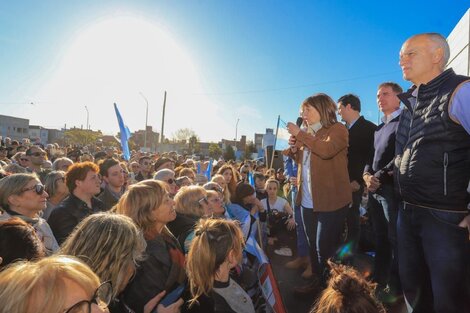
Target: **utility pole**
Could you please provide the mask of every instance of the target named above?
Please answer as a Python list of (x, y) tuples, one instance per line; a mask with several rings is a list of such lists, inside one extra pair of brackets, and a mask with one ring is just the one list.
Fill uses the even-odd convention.
[(146, 102), (146, 120), (145, 124), (144, 141), (144, 148), (147, 153), (147, 136), (148, 118), (148, 101), (146, 97), (144, 96), (142, 92), (140, 92), (140, 94), (144, 99)]
[(87, 115), (86, 130), (89, 130), (89, 111), (86, 105), (85, 104), (85, 108), (87, 113)]
[(234, 138), (235, 142), (237, 139), (238, 125), (240, 119), (238, 117), (237, 119), (236, 126), (235, 139)]
[(165, 90), (164, 95), (163, 109), (162, 118), (162, 123), (160, 139), (160, 143), (163, 143), (164, 139), (164, 125), (165, 117), (166, 99), (167, 93)]

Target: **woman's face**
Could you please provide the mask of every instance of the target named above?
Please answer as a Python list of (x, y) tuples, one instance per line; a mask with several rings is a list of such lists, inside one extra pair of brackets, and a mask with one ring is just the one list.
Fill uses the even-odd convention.
[(220, 215), (224, 213), (225, 211), (223, 207), (223, 204), (222, 197), (218, 195), (210, 194), (209, 194), (207, 198), (208, 198), (209, 207), (213, 214)]
[(163, 200), (160, 206), (154, 209), (153, 214), (154, 212), (154, 218), (156, 223), (162, 224), (165, 225), (169, 222), (173, 221), (176, 217), (176, 212), (174, 207), (175, 203), (173, 199), (170, 198), (170, 194), (169, 193), (165, 193)]
[(312, 125), (316, 123), (320, 122), (321, 118), (319, 112), (313, 107), (309, 105), (305, 105), (302, 107), (302, 111), (301, 113), (302, 117), (304, 120), (308, 125)]
[(209, 204), (208, 198), (206, 194), (202, 194), (196, 199), (198, 199), (198, 203), (201, 207), (202, 208), (203, 216), (208, 217), (212, 215), (213, 213), (213, 212)]
[(216, 177), (218, 178), (213, 179), (213, 183), (214, 182), (220, 185), (220, 186), (224, 191), (225, 189), (227, 184), (224, 178), (220, 177)]
[(273, 197), (277, 195), (278, 189), (277, 184), (273, 182), (271, 182), (266, 186), (266, 190), (268, 194), (268, 196)]
[(37, 185), (42, 185), (40, 181), (35, 179), (33, 179), (28, 182), (19, 195), (15, 195), (10, 201), (10, 203), (13, 207), (20, 208), (22, 212), (18, 212), (27, 216), (34, 215), (38, 212), (45, 209), (46, 207), (48, 195), (44, 190), (39, 194), (36, 191)]
[(224, 177), (226, 184), (229, 184), (232, 179), (232, 171), (230, 169), (226, 169), (222, 174), (223, 178)]
[(65, 195), (69, 194), (69, 191), (65, 183), (65, 179), (64, 175), (59, 174), (56, 178), (55, 180), (56, 186), (56, 193)]

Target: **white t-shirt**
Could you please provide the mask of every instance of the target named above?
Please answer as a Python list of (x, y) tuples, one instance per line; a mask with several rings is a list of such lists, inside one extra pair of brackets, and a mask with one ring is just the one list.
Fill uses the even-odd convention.
[(302, 166), (302, 181), (301, 188), (302, 194), (301, 205), (305, 208), (313, 208), (313, 201), (311, 193), (311, 184), (310, 165), (310, 161), (311, 153), (308, 148), (304, 147), (303, 153)]
[[(285, 211), (284, 208), (287, 202), (287, 200), (283, 198), (278, 196), (274, 205), (271, 205), (270, 203), (270, 209), (273, 210), (275, 209), (276, 210), (280, 212), (284, 212)], [(262, 204), (266, 212), (268, 212), (268, 206), (267, 204), (268, 198), (266, 198), (261, 200), (261, 204)]]

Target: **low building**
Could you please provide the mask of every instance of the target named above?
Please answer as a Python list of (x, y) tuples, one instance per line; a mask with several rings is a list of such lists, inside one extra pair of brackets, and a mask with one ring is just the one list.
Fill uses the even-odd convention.
[(29, 138), (29, 120), (21, 118), (3, 115), (0, 115), (0, 135), (3, 138), (8, 137), (12, 139), (12, 140), (16, 140), (20, 141), (24, 138)]
[(452, 67), (457, 74), (463, 75), (470, 76), (470, 12), (470, 8), (463, 16), (457, 24), (450, 34), (447, 39), (450, 47), (450, 56), (448, 64), (448, 68)]

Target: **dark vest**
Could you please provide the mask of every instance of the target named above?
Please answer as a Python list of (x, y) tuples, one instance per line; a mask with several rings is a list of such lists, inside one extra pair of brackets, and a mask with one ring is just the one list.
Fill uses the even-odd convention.
[(396, 153), (394, 173), (395, 177), (395, 185), (402, 200), (414, 204), (442, 210), (463, 211), (467, 209), (470, 198), (466, 190), (470, 179), (470, 136), (461, 125), (457, 124), (450, 119), (448, 111), (448, 106), (454, 91), (459, 84), (470, 78), (456, 75), (452, 69), (448, 69), (427, 84), (420, 85), (414, 108), (409, 100), (412, 96), (415, 86), (405, 93), (398, 95), (405, 106), (402, 112), (396, 136)]

